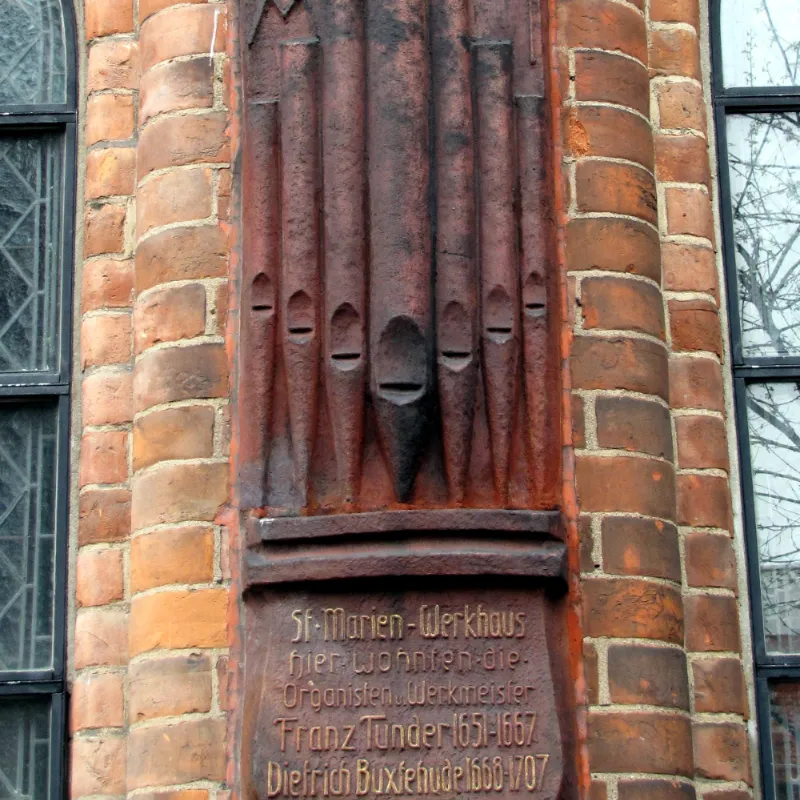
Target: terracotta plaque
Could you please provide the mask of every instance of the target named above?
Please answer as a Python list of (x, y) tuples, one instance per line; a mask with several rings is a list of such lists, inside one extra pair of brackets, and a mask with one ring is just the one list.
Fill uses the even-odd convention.
[(243, 749), (244, 774), (248, 798), (373, 798), (382, 796), (456, 798), (560, 798), (565, 760), (552, 674), (546, 598), (544, 590), (443, 590), (332, 593), (300, 591), (279, 595), (268, 592), (251, 596), (247, 640), (247, 687)]

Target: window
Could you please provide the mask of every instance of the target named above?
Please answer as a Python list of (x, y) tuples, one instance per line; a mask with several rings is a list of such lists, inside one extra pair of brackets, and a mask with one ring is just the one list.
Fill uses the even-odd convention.
[(715, 0), (713, 11), (713, 87), (720, 165), (720, 193), (732, 343), (732, 355), (742, 467), (742, 481), (750, 581), (764, 797), (800, 799), (800, 6), (796, 0)]
[(0, 797), (39, 800), (61, 797), (65, 698), (65, 564), (68, 491), (72, 230), (76, 120), (72, 9), (56, 0), (0, 0)]

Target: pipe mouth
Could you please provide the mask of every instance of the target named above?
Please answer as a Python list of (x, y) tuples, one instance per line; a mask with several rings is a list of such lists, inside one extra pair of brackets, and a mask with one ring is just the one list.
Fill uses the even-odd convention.
[(424, 385), (420, 383), (411, 381), (386, 381), (378, 384), (378, 393), (380, 397), (396, 405), (407, 405), (421, 399), (424, 393)]

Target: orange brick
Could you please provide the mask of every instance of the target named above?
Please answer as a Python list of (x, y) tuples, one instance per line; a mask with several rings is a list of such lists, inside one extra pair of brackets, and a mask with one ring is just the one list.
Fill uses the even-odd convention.
[(125, 245), (125, 233), (126, 209), (125, 205), (103, 204), (92, 204), (87, 207), (85, 215), (84, 244), (84, 253), (86, 257), (110, 253), (120, 253), (124, 251)]
[(699, 42), (696, 33), (683, 29), (676, 28), (672, 29), (655, 29), (651, 30), (650, 69), (651, 75), (674, 75), (690, 77), (699, 81), (701, 79)]
[(130, 564), (131, 591), (135, 593), (148, 589), (171, 584), (207, 583), (213, 581), (214, 538), (213, 531), (208, 525), (165, 529), (149, 534), (136, 537), (131, 541)]
[(132, 375), (130, 371), (109, 371), (103, 370), (84, 377), (81, 384), (82, 398), (82, 418), (84, 426), (95, 426), (126, 423), (131, 421), (133, 416), (132, 389)]
[(213, 104), (213, 65), (206, 56), (189, 61), (171, 62), (157, 65), (143, 75), (140, 84), (139, 125), (143, 126), (153, 117), (165, 112), (197, 108), (210, 108)]
[(102, 141), (117, 141), (128, 140), (133, 136), (134, 128), (134, 112), (133, 97), (128, 94), (102, 94), (91, 96), (87, 103), (86, 120), (86, 145), (90, 146)]
[(212, 680), (211, 661), (207, 655), (194, 652), (143, 661), (130, 665), (128, 673), (130, 720), (134, 722), (166, 716), (175, 716), (183, 714), (208, 712), (211, 708)]
[(691, 129), (705, 133), (706, 127), (705, 104), (702, 87), (690, 81), (675, 82), (656, 85), (656, 95), (658, 102), (660, 118), (660, 127), (664, 129)]
[(620, 278), (585, 278), (581, 284), (581, 305), (585, 329), (599, 328), (609, 330), (632, 330), (665, 339), (665, 327), (663, 303), (660, 291), (656, 287), (642, 281)]
[(132, 344), (131, 315), (126, 313), (117, 313), (113, 314), (99, 314), (84, 318), (81, 327), (81, 345), (82, 357), (81, 362), (84, 369), (95, 366), (123, 363), (130, 361)]
[(104, 308), (124, 308), (132, 305), (133, 297), (133, 262), (129, 260), (98, 259), (84, 264), (82, 276), (82, 308), (83, 312)]
[(224, 52), (226, 36), (226, 17), (225, 8), (211, 5), (166, 7), (162, 13), (144, 21), (140, 30), (141, 52), (141, 67), (143, 72), (160, 62), (182, 56)]
[(609, 163), (598, 161), (585, 161), (578, 163), (576, 175), (576, 186), (578, 209), (583, 212), (610, 212), (638, 217), (652, 223), (657, 222), (657, 205), (655, 183), (653, 176), (647, 171), (641, 168), (613, 162)]
[(75, 625), (74, 663), (77, 670), (90, 666), (106, 665), (117, 666), (126, 664), (128, 660), (128, 614), (123, 610), (115, 608), (112, 609), (84, 609), (78, 612)]
[(133, 0), (86, 0), (85, 9), (86, 39), (90, 40), (97, 37), (132, 32), (134, 27), (133, 8)]
[(186, 168), (158, 175), (139, 188), (137, 195), (137, 234), (141, 236), (156, 226), (205, 218), (211, 214), (212, 204), (212, 170), (204, 168)]
[(644, 15), (625, 5), (598, 0), (570, 0), (559, 4), (558, 8), (559, 20), (558, 29), (563, 30), (568, 46), (578, 48), (593, 48), (611, 51), (618, 50), (643, 62), (647, 61), (647, 36)]
[(70, 764), (71, 770), (71, 797), (77, 797), (92, 795), (115, 795), (124, 794), (126, 790), (126, 743), (124, 737), (105, 735), (73, 739)]
[(667, 187), (666, 192), (667, 220), (668, 234), (684, 234), (707, 238), (713, 242), (714, 238), (710, 198), (707, 193), (699, 189)]
[(71, 727), (73, 731), (97, 728), (122, 727), (125, 723), (123, 692), (123, 673), (106, 673), (94, 674), (90, 673), (77, 676), (74, 682), (70, 705), (71, 717)]
[(133, 89), (137, 87), (138, 77), (138, 42), (131, 40), (112, 39), (103, 41), (97, 41), (89, 48), (87, 87), (88, 92), (112, 89)]
[(80, 485), (95, 484), (115, 484), (124, 482), (128, 475), (128, 461), (127, 448), (128, 434), (123, 431), (92, 431), (83, 435), (81, 442), (80, 469)]
[(111, 147), (89, 151), (86, 157), (86, 173), (85, 194), (88, 199), (133, 194), (135, 186), (135, 179), (136, 149), (131, 147)]
[(78, 606), (98, 606), (122, 600), (124, 591), (123, 580), (123, 559), (121, 550), (90, 550), (82, 549), (78, 554), (76, 566), (76, 598)]
[(138, 299), (134, 311), (135, 344), (137, 353), (155, 344), (192, 338), (204, 334), (206, 322), (206, 288), (199, 284), (190, 284), (177, 287), (170, 286), (154, 289)]
[(79, 501), (79, 513), (78, 542), (79, 546), (104, 542), (117, 542), (126, 540), (130, 531), (130, 491), (126, 489), (91, 489), (81, 493)]
[(213, 442), (215, 410), (207, 406), (188, 406), (190, 407), (169, 408), (151, 413), (139, 418), (134, 425), (134, 442), (133, 447), (134, 469), (138, 470), (160, 461), (195, 458), (207, 458), (213, 456)]

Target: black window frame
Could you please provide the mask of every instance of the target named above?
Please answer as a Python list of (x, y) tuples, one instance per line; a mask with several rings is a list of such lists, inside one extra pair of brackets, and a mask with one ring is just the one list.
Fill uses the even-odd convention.
[(722, 234), (722, 254), (726, 288), (735, 415), (740, 465), (740, 487), (744, 521), (744, 532), (750, 604), (750, 622), (753, 649), (759, 757), (763, 800), (776, 800), (770, 716), (769, 682), (783, 679), (800, 682), (800, 655), (768, 654), (765, 641), (758, 539), (746, 399), (747, 387), (752, 384), (789, 382), (800, 383), (800, 356), (745, 356), (741, 332), (731, 187), (728, 163), (727, 118), (732, 115), (800, 111), (800, 86), (760, 87), (724, 87), (721, 14), (723, 0), (710, 0), (711, 87), (718, 167), (718, 197)]
[(73, 297), (77, 171), (78, 74), (77, 65), (77, 24), (72, 0), (59, 0), (63, 20), (65, 57), (65, 102), (60, 104), (0, 105), (0, 134), (49, 132), (62, 135), (63, 145), (63, 170), (59, 272), (58, 369), (50, 371), (0, 374), (0, 404), (22, 406), (43, 402), (57, 405), (57, 461), (53, 466), (56, 478), (55, 487), (53, 616), (52, 667), (46, 670), (0, 671), (0, 698), (50, 698), (50, 799), (57, 800), (66, 796), (67, 688), (66, 663), (67, 628), (67, 578), (69, 511), (71, 484), (70, 453), (71, 421)]

